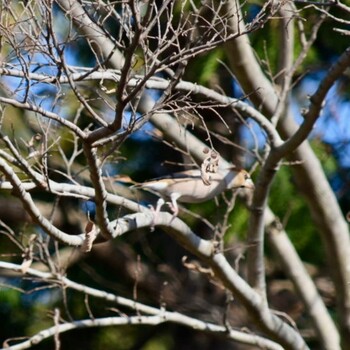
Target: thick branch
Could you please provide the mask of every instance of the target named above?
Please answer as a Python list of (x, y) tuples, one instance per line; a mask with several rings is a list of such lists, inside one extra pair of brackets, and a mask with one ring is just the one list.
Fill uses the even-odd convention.
[(84, 143), (83, 147), (87, 162), (89, 166), (90, 174), (91, 181), (95, 189), (95, 193), (94, 200), (96, 204), (96, 220), (102, 234), (106, 239), (110, 239), (113, 235), (113, 230), (111, 226), (108, 218), (106, 198), (107, 194), (104, 183), (102, 177), (102, 168), (99, 160), (97, 155), (97, 151), (95, 148), (91, 148), (91, 144)]
[[(327, 260), (331, 266), (330, 270), (335, 284), (338, 289), (338, 296), (337, 300), (339, 316), (341, 316), (344, 329), (343, 334), (347, 340), (345, 347), (350, 347), (350, 297), (346, 283), (350, 279), (348, 266), (350, 266), (350, 246), (348, 229), (334, 194), (330, 187), (318, 160), (307, 142), (303, 142), (296, 151), (288, 155), (289, 159), (301, 163), (291, 169), (295, 172), (295, 177), (298, 188), (307, 197), (309, 206), (316, 224), (324, 239), (324, 244), (327, 255)], [(244, 36), (228, 44), (228, 48), (232, 54), (231, 67), (235, 75), (246, 93), (253, 93), (250, 97), (254, 104), (264, 112), (267, 116), (272, 117), (275, 113), (278, 102), (278, 98), (272, 85), (264, 75), (253, 53), (248, 37)], [(293, 137), (298, 129), (290, 113), (280, 121), (279, 127), (284, 137)], [(320, 335), (325, 347), (330, 349), (339, 348), (339, 344), (334, 342), (335, 337), (329, 338), (327, 332)], [(239, 10), (231, 15), (234, 22), (231, 28), (232, 32), (238, 29), (237, 19)], [(306, 139), (301, 130), (291, 143), (296, 148), (297, 138)], [(314, 121), (310, 120), (305, 122), (308, 128), (308, 123)], [(242, 20), (239, 25), (243, 25)]]
[(332, 320), (324, 303), (318, 292), (314, 283), (300, 259), (296, 251), (287, 234), (283, 229), (281, 224), (268, 207), (265, 212), (265, 225), (267, 233), (267, 239), (273, 251), (277, 256), (283, 270), (290, 278), (293, 282), (297, 292), (303, 301), (307, 311), (311, 315), (317, 334), (323, 339), (322, 348), (329, 349), (339, 347), (340, 343), (340, 339), (338, 331), (333, 320)]

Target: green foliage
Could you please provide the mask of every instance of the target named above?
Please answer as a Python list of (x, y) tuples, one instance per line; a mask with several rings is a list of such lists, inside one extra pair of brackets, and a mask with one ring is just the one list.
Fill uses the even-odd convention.
[(113, 347), (113, 345), (118, 344), (118, 349), (122, 350), (131, 349), (135, 344), (139, 331), (136, 327), (128, 326), (123, 326), (121, 327), (110, 327), (104, 328), (97, 330), (95, 328), (94, 332), (97, 336), (93, 340), (93, 348), (100, 349), (107, 349)]
[(216, 77), (218, 69), (224, 56), (224, 51), (221, 49), (217, 49), (210, 52), (206, 55), (201, 56), (190, 62), (185, 79), (192, 81), (198, 81), (199, 84), (204, 85), (208, 85), (208, 83), (212, 82), (214, 77)]
[(251, 38), (252, 45), (257, 54), (261, 61), (262, 66), (265, 70), (267, 75), (275, 74), (277, 70), (278, 58), (280, 52), (279, 47), (280, 36), (275, 33), (282, 33), (279, 29), (279, 25), (278, 21), (269, 21), (269, 23), (259, 30), (252, 33)]
[(269, 200), (269, 204), (271, 208), (280, 219), (284, 225), (293, 244), (303, 260), (313, 263), (320, 264), (324, 264), (324, 256), (319, 234), (316, 229), (310, 215), (307, 205), (301, 195), (295, 189), (293, 182), (293, 178), (289, 166), (282, 166), (278, 172), (271, 189), (271, 194)]
[(227, 231), (225, 235), (225, 241), (229, 241), (234, 238), (236, 239), (245, 240), (248, 228), (249, 216), (249, 212), (245, 206), (237, 200), (234, 210), (230, 213), (229, 222), (230, 226)]
[(165, 350), (173, 348), (173, 339), (167, 332), (163, 332), (167, 328), (162, 326), (156, 327), (152, 327), (144, 326), (140, 327), (134, 326), (124, 326), (120, 327), (107, 327), (99, 330), (95, 329), (94, 331), (97, 336), (94, 339), (90, 349), (105, 349), (116, 348), (119, 350), (137, 349), (144, 350)]
[(320, 161), (327, 176), (331, 176), (332, 175), (336, 172), (338, 171), (339, 165), (336, 160), (333, 156), (329, 147), (319, 139), (318, 138), (314, 138), (311, 143), (313, 150)]
[(23, 329), (25, 329), (29, 326), (29, 322), (28, 315), (32, 315), (32, 312), (34, 309), (33, 305), (24, 303), (23, 298), (23, 294), (18, 290), (13, 289), (0, 286), (0, 319), (3, 320), (1, 327), (0, 338), (0, 345), (5, 340), (12, 337), (17, 337), (18, 335), (23, 333)]
[[(296, 72), (302, 75), (307, 71), (312, 71), (319, 68), (326, 62), (330, 62), (347, 48), (348, 44), (348, 37), (338, 32), (334, 31), (334, 23), (331, 21), (324, 21), (315, 40), (315, 44), (311, 46), (298, 69)], [(276, 19), (268, 21), (264, 27), (250, 34), (250, 39), (253, 47), (261, 61), (263, 67), (265, 68), (266, 74), (272, 77), (278, 74), (278, 62), (281, 51), (280, 46), (282, 40), (286, 40), (282, 37), (283, 29), (277, 19)], [(301, 18), (307, 18), (307, 20), (300, 20), (300, 28), (303, 28), (302, 33), (296, 25), (294, 29), (294, 58), (297, 58), (303, 49), (300, 38), (304, 34), (307, 41), (311, 39), (314, 28), (321, 18), (321, 14), (316, 12), (314, 8), (306, 7), (300, 13)], [(343, 14), (341, 9), (331, 8), (330, 11), (336, 17), (341, 18)], [(258, 6), (249, 4), (247, 7), (247, 12), (252, 11)], [(349, 30), (344, 25), (340, 24), (337, 28)], [(290, 32), (286, 34), (292, 35)]]
[(159, 335), (155, 338), (150, 339), (144, 346), (141, 350), (166, 350), (174, 348), (174, 340), (170, 333), (163, 334), (165, 333)]

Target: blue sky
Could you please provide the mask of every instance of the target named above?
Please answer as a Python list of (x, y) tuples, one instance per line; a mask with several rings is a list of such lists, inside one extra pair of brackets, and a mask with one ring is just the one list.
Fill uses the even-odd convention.
[[(311, 136), (319, 138), (331, 146), (342, 168), (350, 168), (350, 103), (341, 96), (339, 84), (335, 84), (328, 94), (325, 106), (316, 124)], [(293, 94), (291, 107), (296, 120), (300, 123), (302, 119), (300, 112), (301, 108), (306, 107), (308, 103), (308, 96), (314, 93), (325, 74), (325, 70), (320, 70), (306, 75), (298, 85)], [(44, 108), (51, 109), (57, 91), (55, 87), (51, 85), (41, 83), (35, 84), (33, 84), (30, 98), (33, 99)], [(248, 147), (255, 147), (256, 140), (261, 148), (266, 141), (258, 126), (254, 122), (250, 122), (251, 128), (251, 132), (245, 127), (242, 128), (242, 136), (245, 143)], [(43, 55), (34, 55), (31, 59), (32, 67), (31, 71), (43, 73), (55, 74), (58, 72)], [(2, 78), (4, 85), (11, 91), (16, 91), (18, 99), (23, 99), (27, 82), (23, 79), (13, 78), (4, 76)], [(68, 45), (66, 48), (66, 56), (68, 64), (79, 64), (79, 57), (76, 56), (76, 51)], [(143, 139), (148, 138), (147, 132), (152, 130), (152, 126), (148, 123), (134, 136)], [(70, 111), (65, 110), (64, 106), (56, 106), (54, 111), (59, 113), (63, 116)], [(233, 83), (236, 98), (242, 96), (237, 84)], [(130, 119), (130, 111), (126, 111), (125, 116), (125, 123)], [(158, 91), (150, 91), (156, 100), (159, 96)], [(12, 64), (20, 64), (17, 58), (13, 57)], [(114, 111), (110, 109), (111, 117), (114, 118)]]
[[(344, 168), (350, 168), (350, 101), (344, 99), (339, 92), (339, 85), (337, 82), (331, 89), (327, 96), (325, 105), (309, 138), (318, 138), (324, 142), (332, 146), (340, 166)], [(306, 76), (300, 84), (292, 98), (292, 102), (291, 106), (294, 117), (298, 123), (302, 123), (302, 117), (300, 112), (302, 108), (307, 107), (309, 96), (315, 92), (324, 74), (314, 74), (309, 77)], [(242, 138), (250, 147), (254, 147), (256, 141), (253, 138), (251, 133), (254, 132), (261, 148), (266, 140), (259, 127), (254, 121), (249, 121), (252, 131), (249, 131), (246, 127), (242, 127)]]

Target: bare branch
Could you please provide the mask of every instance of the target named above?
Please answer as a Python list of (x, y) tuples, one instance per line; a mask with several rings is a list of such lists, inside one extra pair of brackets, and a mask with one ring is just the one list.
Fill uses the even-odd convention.
[(320, 114), (326, 96), (330, 89), (334, 84), (336, 80), (340, 78), (344, 72), (350, 65), (350, 48), (347, 48), (344, 52), (328, 71), (326, 76), (321, 82), (316, 92), (311, 97), (309, 110), (304, 115), (304, 121), (296, 133), (287, 141), (276, 150), (276, 154), (274, 156), (281, 158), (295, 149), (306, 139)]
[(314, 324), (319, 337), (322, 337), (325, 348), (332, 348), (336, 344), (340, 344), (339, 334), (333, 320), (330, 316), (327, 309), (316, 288), (314, 283), (307, 272), (298, 255), (287, 234), (283, 229), (281, 224), (278, 219), (273, 214), (269, 208), (265, 213), (265, 223), (268, 240), (274, 252), (278, 257), (287, 275), (291, 278), (309, 313), (312, 317), (312, 321)]
[[(22, 262), (22, 266), (1, 262), (0, 266), (13, 271), (28, 272), (20, 278), (36, 278), (50, 288), (61, 287), (63, 307), (71, 322), (61, 322), (62, 310), (52, 305), (52, 326), (14, 347), (27, 348), (45, 338), (52, 338), (56, 348), (60, 348), (60, 333), (76, 328), (127, 324), (155, 324), (170, 322), (258, 347), (277, 349), (307, 349), (304, 332), (311, 325), (311, 334), (317, 334), (317, 346), (330, 350), (350, 347), (350, 295), (348, 291), (350, 256), (349, 229), (319, 161), (307, 142), (329, 90), (350, 65), (349, 48), (330, 69), (312, 96), (301, 125), (295, 124), (292, 94), (299, 81), (305, 81), (306, 64), (315, 67), (315, 62), (329, 63), (313, 53), (323, 41), (320, 29), (333, 31), (332, 24), (347, 25), (348, 7), (337, 0), (332, 3), (269, 1), (259, 4), (233, 0), (219, 1), (103, 1), (44, 0), (4, 2), (0, 4), (0, 171), (2, 175), (0, 190), (6, 194), (0, 205), (2, 240), (10, 242), (1, 251), (3, 259)], [(271, 185), (285, 157), (296, 175), (293, 183), (309, 202), (310, 218), (323, 239), (330, 275), (337, 290), (336, 310), (340, 336), (315, 286), (278, 220), (268, 207)], [(153, 198), (132, 191), (130, 177), (141, 178), (159, 170), (151, 153), (161, 143), (172, 152), (162, 152), (160, 163), (184, 168), (195, 167), (201, 170), (200, 186), (210, 186), (214, 174), (226, 177), (235, 162), (237, 167), (249, 166), (244, 179), (257, 178), (253, 199), (241, 189), (230, 197), (221, 196), (210, 206), (191, 204), (176, 217), (167, 212), (154, 212), (141, 203)], [(114, 246), (113, 240), (124, 234), (131, 236), (118, 242), (126, 247), (119, 252), (125, 257), (124, 282), (129, 284), (131, 299), (125, 299), (69, 281), (63, 276), (59, 243), (80, 247), (80, 257)], [(276, 300), (268, 287), (273, 285), (265, 267), (265, 231), (269, 233), (269, 242), (304, 304), (300, 309), (307, 321), (303, 325), (282, 309), (274, 311), (271, 307)], [(201, 261), (185, 265), (188, 276), (199, 273), (201, 280), (196, 278), (196, 289), (215, 291), (208, 300), (204, 291), (201, 306), (195, 311), (210, 323), (176, 313), (181, 297), (176, 293), (182, 282), (182, 275), (172, 288), (159, 287), (177, 278), (173, 264), (180, 260), (183, 248)], [(128, 316), (94, 318), (94, 305), (91, 296), (113, 302), (130, 310)], [(74, 321), (66, 288), (85, 293), (85, 307), (89, 320)], [(91, 278), (110, 287), (114, 283), (100, 278), (98, 264), (92, 267), (88, 259), (79, 268), (87, 269)], [(164, 256), (160, 257), (150, 242), (155, 236), (146, 234), (150, 228), (164, 231), (169, 236), (157, 241)], [(233, 233), (242, 197), (250, 210), (237, 219), (241, 231), (248, 223), (248, 235)], [(231, 330), (231, 322), (234, 327), (256, 327), (266, 338)], [(97, 257), (114, 269), (117, 263), (115, 254), (101, 254)], [(163, 306), (154, 308), (132, 301), (141, 295)], [(141, 265), (156, 274), (144, 284), (139, 269)], [(166, 254), (170, 240), (178, 242), (181, 247), (175, 254)], [(42, 274), (34, 269), (35, 264), (45, 266), (53, 274)], [(230, 313), (233, 307), (245, 314), (242, 318)], [(233, 301), (220, 305), (225, 295), (233, 296)], [(170, 193), (173, 206), (179, 193)], [(203, 154), (204, 147), (210, 147), (211, 153)], [(175, 312), (166, 312), (165, 307), (172, 307)], [(239, 260), (247, 252), (247, 260)], [(280, 38), (276, 44), (277, 27)], [(293, 33), (296, 26), (299, 36)], [(264, 59), (259, 57), (263, 49)]]
[[(226, 327), (198, 320), (176, 312), (171, 312), (164, 309), (147, 306), (147, 305), (100, 290), (95, 289), (75, 282), (65, 277), (61, 276), (58, 282), (65, 287), (72, 289), (93, 297), (102, 299), (144, 314), (155, 316), (153, 317), (141, 316), (125, 317), (76, 321), (71, 324), (66, 323), (59, 325), (59, 333), (73, 329), (78, 328), (119, 325), (127, 323), (134, 324), (157, 324), (163, 322), (169, 322), (184, 325), (195, 329), (218, 334), (229, 339), (237, 341), (241, 343), (262, 347), (273, 350), (282, 350), (282, 347), (275, 343), (259, 336), (233, 330), (228, 330)], [(51, 328), (39, 333), (24, 343), (15, 345), (19, 349), (29, 348), (37, 340), (41, 341), (48, 337), (53, 337), (55, 329)], [(37, 277), (47, 282), (51, 280), (57, 284), (57, 276), (29, 268), (26, 273), (31, 276)], [(20, 266), (10, 263), (0, 262), (0, 268), (14, 271), (21, 272)]]
[(42, 227), (44, 231), (51, 235), (55, 238), (62, 242), (69, 244), (79, 245), (83, 242), (80, 237), (74, 236), (69, 235), (59, 230), (54, 226), (44, 217), (42, 215), (32, 199), (31, 195), (25, 190), (23, 185), (21, 181), (10, 166), (2, 159), (0, 159), (0, 168), (6, 177), (13, 187), (14, 191), (22, 202), (24, 207), (32, 218), (38, 225)]

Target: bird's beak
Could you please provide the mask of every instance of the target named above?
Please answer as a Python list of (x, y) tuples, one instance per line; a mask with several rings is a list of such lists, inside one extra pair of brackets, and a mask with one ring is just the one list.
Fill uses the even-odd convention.
[(249, 180), (246, 180), (244, 187), (245, 188), (247, 188), (253, 190), (255, 189), (255, 186), (252, 180), (251, 179), (247, 179)]

